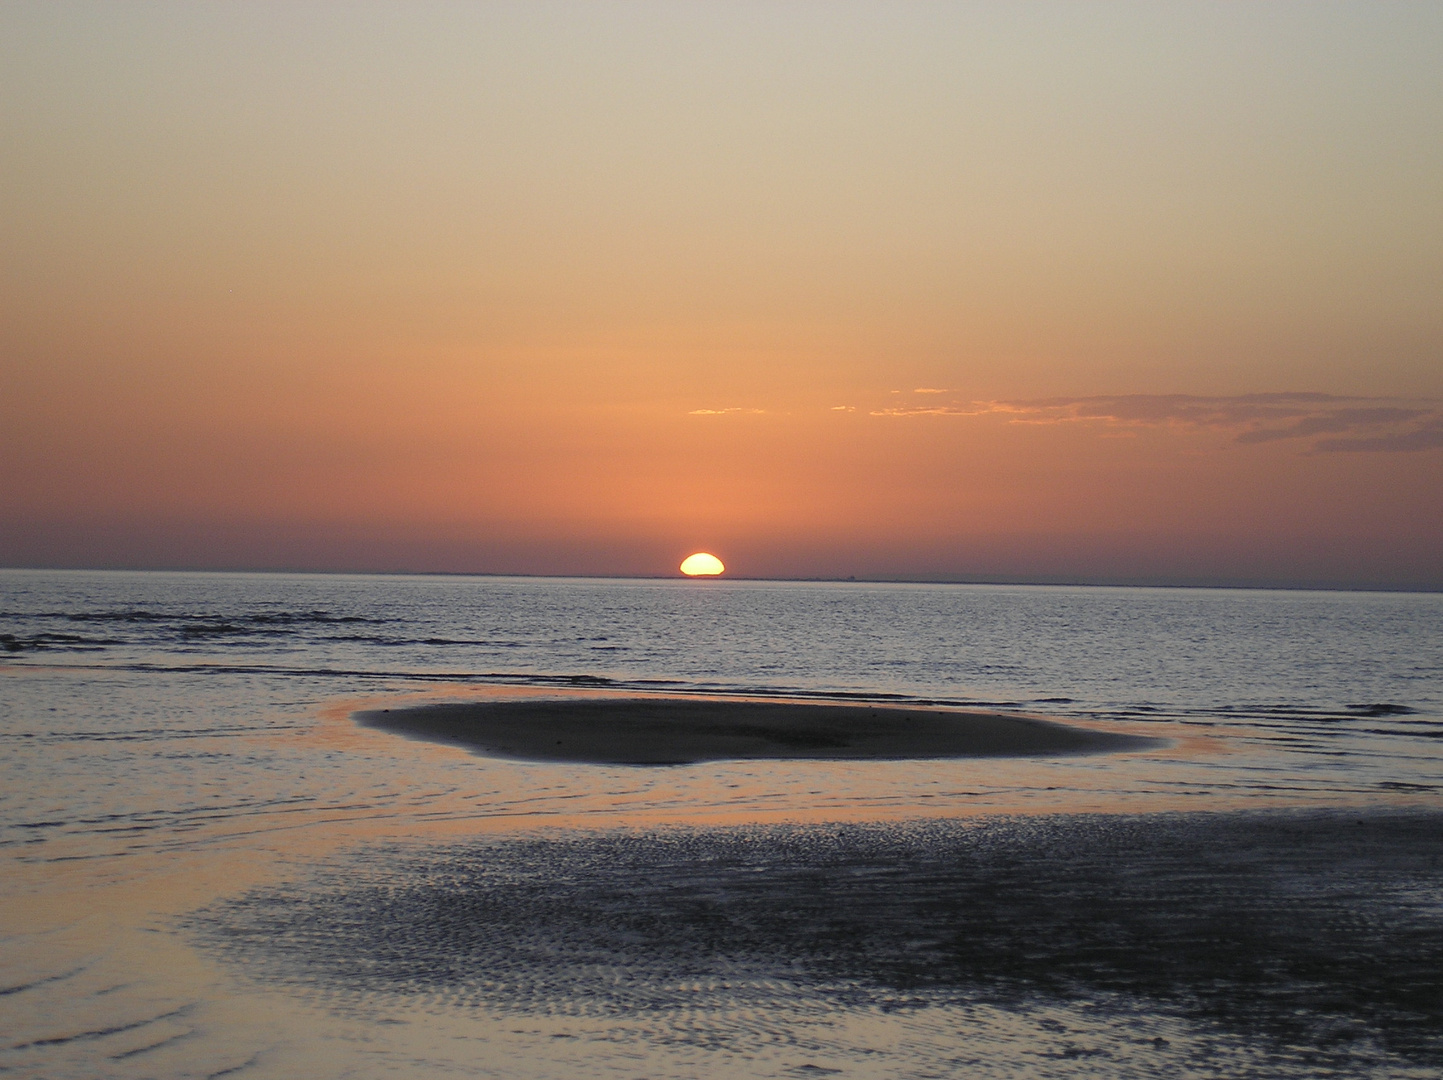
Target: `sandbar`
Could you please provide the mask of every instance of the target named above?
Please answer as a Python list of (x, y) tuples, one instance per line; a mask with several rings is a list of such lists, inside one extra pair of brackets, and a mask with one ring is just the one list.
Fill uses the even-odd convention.
[(639, 766), (676, 765), (722, 760), (887, 760), (1071, 755), (1137, 749), (1156, 744), (1157, 740), (1074, 727), (1053, 721), (1019, 715), (894, 706), (675, 698), (523, 700), (430, 704), (355, 714), (361, 724), (419, 739), (463, 746), (480, 755), (540, 761)]
[[(221, 902), (198, 920), (212, 948), (255, 978), (302, 984), (313, 994), (491, 1007), (505, 1017), (584, 1018), (588, 1036), (635, 1048), (659, 1045), (753, 1047), (818, 1038), (817, 1018), (846, 1034), (832, 1063), (846, 1073), (895, 1074), (958, 1075), (959, 1052), (1016, 1065), (1009, 1075), (1037, 1075), (1039, 1059), (1059, 1063), (1052, 1076), (1107, 1075), (1110, 1059), (1125, 1076), (1443, 1076), (1443, 926), (1435, 902), (1443, 888), (1443, 812), (1377, 807), (1257, 813), (1090, 814), (812, 825), (755, 824), (692, 829), (570, 831), (352, 851), (302, 876)], [(877, 1048), (878, 1017), (896, 1011), (924, 1017), (931, 1007), (951, 1008)], [(920, 1059), (909, 1040), (935, 1038), (934, 1056)], [(1002, 1027), (989, 1027), (988, 1004), (1003, 1006)]]

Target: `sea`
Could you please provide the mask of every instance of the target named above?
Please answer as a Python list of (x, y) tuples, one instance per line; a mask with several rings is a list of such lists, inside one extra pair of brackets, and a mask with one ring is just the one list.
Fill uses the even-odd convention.
[[(942, 584), (0, 570), (0, 1075), (23, 1077), (1270, 1077), (1443, 1075), (1443, 594)], [(1155, 740), (1124, 752), (1080, 756), (900, 761), (744, 761), (641, 768), (492, 758), (359, 725), (357, 711), (444, 701), (660, 696), (893, 704), (1013, 713)]]

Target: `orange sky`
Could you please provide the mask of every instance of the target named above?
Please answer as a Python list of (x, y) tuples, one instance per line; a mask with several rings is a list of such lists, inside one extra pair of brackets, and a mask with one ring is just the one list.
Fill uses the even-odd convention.
[(0, 9), (0, 284), (0, 564), (668, 574), (689, 550), (712, 549), (740, 576), (1443, 585), (1443, 69), (1443, 10), (1434, 5), (510, 4), (466, 6), (9, 3)]

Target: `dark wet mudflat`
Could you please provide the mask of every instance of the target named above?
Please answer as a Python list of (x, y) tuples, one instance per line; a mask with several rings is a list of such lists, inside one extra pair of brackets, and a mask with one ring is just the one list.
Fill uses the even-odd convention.
[(876, 706), (661, 697), (656, 698), (509, 700), (435, 704), (360, 713), (362, 724), (413, 737), (461, 745), (482, 754), (546, 761), (634, 765), (674, 765), (716, 760), (873, 760), (1051, 755), (1106, 752), (1151, 747), (1156, 740), (1093, 730), (1019, 715), (970, 711)]
[(1384, 1060), (1424, 1069), (1443, 1067), (1443, 813), (1298, 813), (1050, 817), (873, 825), (757, 827), (476, 841), (441, 847), (368, 849), (285, 886), (257, 891), (211, 906), (189, 922), (204, 944), (256, 978), (353, 1007), (407, 998), (521, 1014), (642, 1020), (640, 1039), (677, 1040), (708, 1016), (716, 1045), (746, 1038), (748, 1028), (784, 1027), (796, 1010), (919, 1010), (973, 1002), (1025, 1013), (1060, 1000), (1125, 1015), (1130, 1039), (1149, 1048), (1161, 1068), (1216, 1075), (1205, 1060), (1168, 1061), (1170, 1033), (1178, 1020), (1254, 1046), (1270, 1075), (1363, 1074)]

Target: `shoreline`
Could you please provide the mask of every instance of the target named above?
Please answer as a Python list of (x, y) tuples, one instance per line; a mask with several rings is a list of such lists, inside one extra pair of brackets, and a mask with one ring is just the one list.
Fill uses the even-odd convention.
[(660, 766), (731, 760), (828, 760), (867, 761), (1080, 755), (1139, 749), (1159, 745), (1162, 740), (1090, 730), (1036, 717), (939, 709), (715, 699), (631, 698), (567, 700), (546, 699), (432, 704), (357, 712), (353, 718), (364, 726), (426, 741), (460, 746), (486, 757), (602, 765)]

